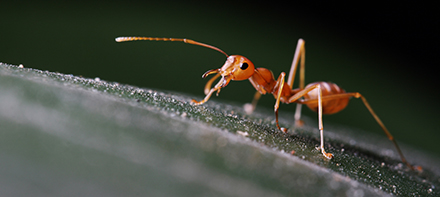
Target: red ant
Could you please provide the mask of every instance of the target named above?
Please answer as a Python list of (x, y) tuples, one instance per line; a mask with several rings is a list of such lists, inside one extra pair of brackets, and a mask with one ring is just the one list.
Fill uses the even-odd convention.
[[(324, 143), (322, 114), (333, 114), (338, 112), (346, 107), (351, 97), (360, 98), (366, 107), (396, 148), (402, 160), (411, 170), (415, 168), (408, 163), (394, 138), (373, 110), (364, 96), (357, 92), (347, 92), (334, 83), (328, 82), (315, 82), (304, 86), (305, 72), (305, 40), (299, 39), (287, 82), (285, 82), (285, 72), (281, 73), (276, 81), (273, 74), (270, 70), (263, 68), (255, 68), (254, 64), (244, 56), (238, 55), (229, 55), (220, 49), (216, 47), (189, 39), (169, 38), (143, 37), (119, 37), (115, 39), (118, 42), (141, 40), (168, 41), (177, 41), (209, 48), (220, 52), (226, 55), (227, 59), (225, 63), (221, 68), (209, 70), (202, 75), (202, 79), (211, 74), (217, 74), (207, 82), (204, 89), (206, 96), (202, 101), (191, 100), (196, 106), (207, 102), (214, 92), (218, 95), (221, 89), (227, 86), (231, 80), (239, 81), (248, 79), (257, 91), (255, 95), (251, 106), (244, 109), (250, 113), (255, 109), (257, 102), (262, 94), (268, 93), (273, 94), (276, 100), (274, 107), (277, 128), (283, 132), (287, 132), (287, 128), (280, 128), (278, 121), (278, 110), (280, 102), (287, 103), (297, 103), (297, 109), (295, 115), (296, 123), (300, 123), (301, 105), (305, 103), (312, 111), (318, 112), (319, 126), (321, 141), (320, 149), (322, 153), (326, 158), (330, 159), (334, 156), (324, 150)], [(299, 88), (292, 89), (298, 63), (300, 64), (300, 77)], [(212, 89), (211, 86), (216, 79), (222, 77)]]

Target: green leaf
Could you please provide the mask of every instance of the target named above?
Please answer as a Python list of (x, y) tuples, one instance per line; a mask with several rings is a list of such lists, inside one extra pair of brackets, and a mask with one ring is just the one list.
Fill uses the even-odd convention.
[(383, 136), (375, 136), (350, 128), (325, 125), (326, 152), (333, 153), (335, 157), (328, 161), (316, 148), (320, 142), (316, 122), (305, 117), (306, 126), (293, 129), (293, 114), (281, 114), (281, 125), (291, 128), (289, 135), (276, 129), (273, 112), (258, 109), (253, 115), (246, 115), (241, 106), (211, 101), (197, 107), (190, 103), (192, 96), (137, 87), (95, 79), (90, 79), (57, 73), (1, 64), (0, 69), (0, 164), (1, 196), (135, 196), (293, 196), (386, 196), (390, 194), (402, 196), (440, 196), (439, 160), (425, 153), (403, 145), (402, 149), (410, 162), (423, 167), (423, 172), (412, 171), (402, 164), (391, 143)]

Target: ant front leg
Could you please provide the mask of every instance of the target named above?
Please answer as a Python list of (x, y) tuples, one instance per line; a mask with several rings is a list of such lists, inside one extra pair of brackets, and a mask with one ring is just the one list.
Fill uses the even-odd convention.
[(194, 105), (200, 105), (204, 103), (209, 100), (209, 99), (214, 92), (219, 90), (219, 88), (212, 88), (206, 95), (204, 99), (200, 101), (198, 101), (194, 99), (191, 100), (192, 103), (194, 103)]
[(204, 103), (209, 100), (212, 94), (217, 91), (217, 95), (218, 94), (224, 81), (223, 77), (214, 87), (215, 88), (209, 89), (214, 80), (218, 78), (220, 75), (218, 74), (215, 76), (210, 80), (207, 83), (204, 90), (206, 95), (204, 99), (200, 101), (193, 99), (190, 101), (196, 105), (200, 105)]
[(205, 95), (208, 95), (211, 89), (211, 86), (214, 81), (219, 77), (222, 75), (218, 74), (216, 75), (209, 80), (206, 84), (204, 90)]
[(244, 106), (244, 110), (248, 115), (252, 114), (255, 109), (258, 102), (261, 96), (261, 93), (257, 91), (256, 92), (254, 95), (254, 99), (253, 97), (252, 103), (246, 103)]

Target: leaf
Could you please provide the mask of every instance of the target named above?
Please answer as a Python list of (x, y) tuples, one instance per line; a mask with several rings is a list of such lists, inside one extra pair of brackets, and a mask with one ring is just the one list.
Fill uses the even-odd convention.
[(371, 136), (354, 129), (325, 125), (326, 150), (336, 155), (332, 160), (325, 159), (316, 148), (319, 143), (319, 134), (315, 122), (305, 118), (306, 127), (294, 129), (289, 120), (293, 120), (293, 114), (282, 114), (281, 124), (291, 128), (291, 134), (286, 134), (276, 129), (273, 112), (260, 110), (251, 115), (246, 115), (241, 106), (211, 101), (197, 107), (190, 103), (192, 96), (137, 87), (95, 79), (90, 79), (57, 73), (0, 64), (0, 151), (1, 195), (55, 196), (212, 196), (386, 196), (390, 194), (402, 196), (438, 196), (440, 183), (439, 161), (428, 154), (403, 145), (403, 150), (410, 162), (423, 167), (423, 172), (411, 171), (401, 163), (391, 143), (385, 137)]

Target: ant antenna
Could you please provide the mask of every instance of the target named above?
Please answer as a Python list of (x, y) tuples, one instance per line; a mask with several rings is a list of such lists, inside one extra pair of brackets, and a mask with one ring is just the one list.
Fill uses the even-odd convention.
[(183, 38), (185, 39), (175, 38), (166, 38), (148, 37), (118, 37), (114, 40), (117, 42), (134, 41), (140, 40), (159, 41), (177, 41), (195, 45), (197, 45), (212, 49), (218, 51), (229, 57), (225, 52), (218, 48), (210, 45), (199, 42), (189, 39)]

